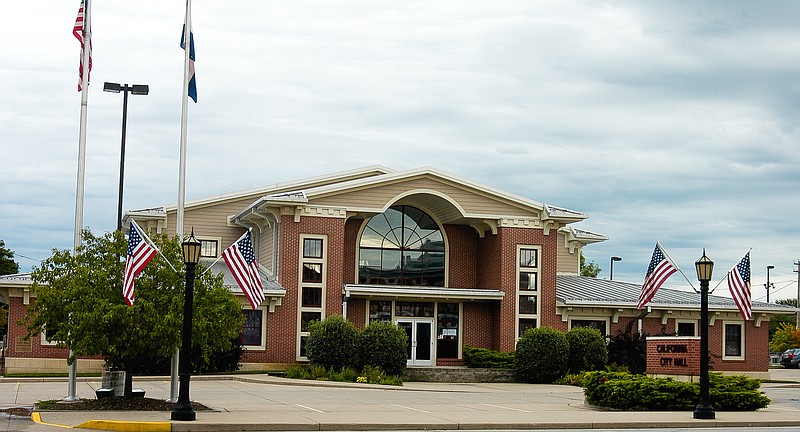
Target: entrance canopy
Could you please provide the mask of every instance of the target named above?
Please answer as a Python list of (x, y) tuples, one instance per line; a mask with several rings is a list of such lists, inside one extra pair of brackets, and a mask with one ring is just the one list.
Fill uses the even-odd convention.
[(437, 287), (392, 285), (387, 285), (345, 284), (344, 291), (345, 298), (355, 297), (360, 298), (408, 298), (438, 300), (463, 301), (477, 301), (494, 300), (498, 301), (504, 299), (505, 293), (499, 290), (447, 288)]

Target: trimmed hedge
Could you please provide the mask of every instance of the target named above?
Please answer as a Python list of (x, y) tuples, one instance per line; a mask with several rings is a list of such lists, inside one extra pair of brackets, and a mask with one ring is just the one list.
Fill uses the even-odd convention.
[(479, 348), (466, 345), (463, 348), (463, 359), (466, 366), (472, 368), (492, 368), (513, 369), (515, 366), (515, 352), (503, 352), (486, 348)]
[(570, 373), (576, 373), (587, 371), (603, 370), (608, 360), (608, 352), (604, 337), (599, 330), (589, 327), (578, 327), (567, 331), (565, 335), (569, 348), (568, 369)]
[(369, 324), (359, 337), (360, 367), (371, 366), (380, 368), (387, 375), (401, 375), (407, 366), (407, 355), (406, 350), (408, 342), (408, 337), (405, 331), (396, 325), (388, 322), (376, 321)]
[(324, 320), (311, 322), (308, 327), (309, 333), (305, 343), (306, 352), (309, 362), (313, 365), (318, 365), (324, 368), (339, 371), (346, 367), (356, 367), (355, 363), (359, 360), (357, 355), (359, 332), (353, 324), (339, 315), (332, 315)]
[(567, 372), (567, 367), (569, 347), (564, 333), (549, 327), (540, 327), (527, 330), (517, 342), (515, 360), (517, 375), (522, 381), (534, 383), (553, 383)]
[[(597, 372), (586, 373), (583, 383), (587, 402), (593, 405), (621, 410), (640, 411), (690, 411), (695, 408), (699, 398), (699, 383), (677, 382), (671, 378), (650, 378), (643, 375), (635, 375), (623, 372)], [(720, 374), (710, 374), (709, 389), (710, 402), (716, 411), (753, 411), (767, 406), (771, 401), (759, 391), (760, 381), (741, 376), (724, 376)]]

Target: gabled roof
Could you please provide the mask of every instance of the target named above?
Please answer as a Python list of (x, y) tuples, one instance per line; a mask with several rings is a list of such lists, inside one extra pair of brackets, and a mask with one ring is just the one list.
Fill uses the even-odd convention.
[(31, 285), (32, 283), (31, 273), (19, 273), (15, 274), (11, 274), (5, 275), (0, 276), (0, 286), (14, 286), (27, 287)]
[[(384, 175), (395, 171), (380, 165), (370, 166), (349, 170), (287, 182), (279, 183), (273, 185), (234, 192), (205, 198), (188, 202), (185, 205), (186, 210), (193, 207), (201, 207), (205, 205), (240, 199), (250, 196), (256, 197), (273, 195), (274, 196), (289, 195), (310, 188), (322, 186), (330, 184), (337, 184), (355, 179), (360, 179)], [(177, 204), (173, 204), (165, 207), (166, 211), (175, 211), (177, 208)]]
[[(558, 275), (556, 285), (556, 298), (558, 303), (563, 306), (572, 306), (636, 308), (642, 286), (639, 284), (580, 276), (564, 275)], [(680, 291), (661, 287), (648, 306), (660, 309), (673, 309), (700, 310), (700, 293)], [(709, 309), (719, 311), (738, 311), (737, 307), (731, 298), (713, 295), (709, 295), (708, 300)], [(753, 302), (752, 307), (753, 312), (766, 313), (793, 313), (797, 310), (790, 306), (760, 302)]]
[[(210, 271), (215, 274), (223, 274), (223, 285), (235, 294), (244, 294), (227, 265), (221, 260), (215, 260), (208, 258), (202, 258), (201, 263), (207, 266), (211, 264)], [(283, 297), (286, 293), (286, 289), (280, 285), (270, 273), (259, 264), (259, 274), (261, 278), (265, 293), (269, 296), (274, 296)]]
[[(306, 184), (288, 194), (271, 193), (264, 196), (243, 210), (234, 218), (245, 215), (266, 204), (305, 203), (315, 199), (347, 192), (424, 177), (432, 178), (462, 189), (468, 189), (519, 208), (542, 214), (541, 220), (551, 219), (564, 223), (576, 222), (585, 219), (586, 215), (580, 212), (549, 205), (484, 185), (454, 175), (431, 167), (426, 166), (402, 171), (387, 170), (381, 174), (347, 179), (337, 182), (328, 182), (324, 184)], [(467, 217), (490, 217), (496, 215), (463, 215)], [(302, 186), (298, 181), (297, 185)]]

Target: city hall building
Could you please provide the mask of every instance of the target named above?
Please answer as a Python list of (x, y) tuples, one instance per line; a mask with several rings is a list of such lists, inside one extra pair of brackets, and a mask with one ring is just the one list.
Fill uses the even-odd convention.
[[(362, 329), (375, 320), (395, 322), (409, 334), (408, 366), (463, 366), (462, 350), (466, 345), (513, 352), (518, 336), (531, 327), (547, 326), (563, 330), (578, 326), (594, 326), (605, 334), (614, 335), (632, 321), (647, 334), (678, 334), (692, 338), (699, 334), (699, 294), (662, 289), (645, 312), (635, 309), (641, 285), (579, 276), (581, 248), (607, 238), (572, 226), (588, 217), (580, 212), (534, 201), (428, 167), (403, 171), (374, 166), (186, 203), (184, 224), (202, 243), (203, 263), (224, 274), (225, 284), (243, 301), (246, 323), (241, 337), (246, 349), (241, 360), (243, 369), (274, 369), (306, 361), (304, 346), (309, 323), (338, 313)], [(752, 320), (744, 321), (729, 298), (711, 296), (710, 348), (714, 370), (765, 374), (769, 369), (767, 321), (773, 313), (787, 313), (787, 307), (755, 302)], [(0, 300), (9, 304), (9, 329), (5, 355), (7, 371), (66, 370), (67, 351), (48, 344), (44, 338), (23, 339), (24, 331), (15, 324), (34, 299), (23, 274), (0, 278)], [(265, 301), (253, 311), (219, 255), (247, 230), (251, 231), (265, 291)], [(176, 233), (176, 209), (173, 205), (127, 212), (125, 224), (132, 219), (150, 233)], [(78, 370), (98, 368), (96, 360), (78, 360)]]

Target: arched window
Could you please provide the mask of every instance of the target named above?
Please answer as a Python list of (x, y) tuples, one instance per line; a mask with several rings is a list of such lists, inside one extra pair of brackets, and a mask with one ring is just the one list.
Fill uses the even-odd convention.
[(359, 252), (359, 283), (366, 284), (435, 286), (443, 287), (445, 278), (445, 247), (442, 232), (434, 220), (424, 212), (412, 206), (399, 205), (389, 208), (385, 213), (372, 217), (362, 233)]

